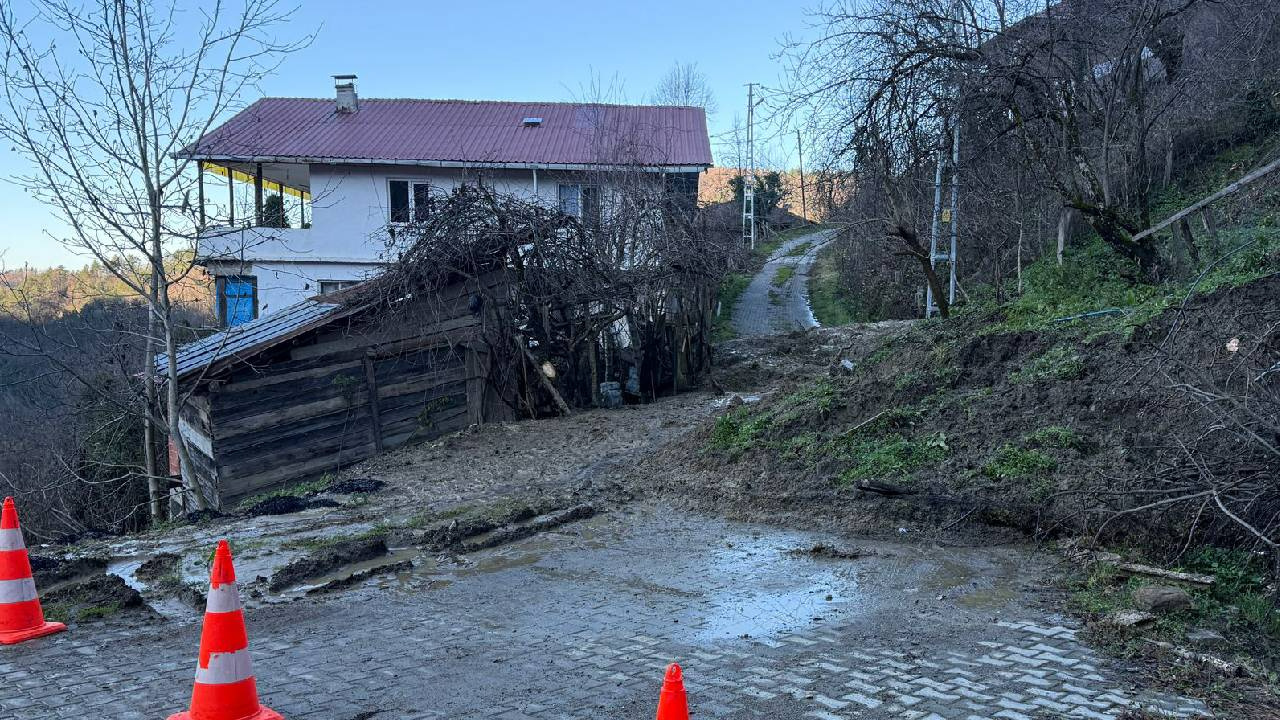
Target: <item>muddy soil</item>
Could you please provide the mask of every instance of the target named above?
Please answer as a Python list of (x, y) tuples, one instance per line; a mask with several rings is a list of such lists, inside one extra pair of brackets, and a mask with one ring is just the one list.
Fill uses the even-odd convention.
[(271, 591), (278, 591), (326, 575), (340, 568), (384, 556), (389, 552), (385, 535), (377, 535), (334, 542), (288, 564), (272, 575), (268, 586)]
[(123, 579), (114, 575), (98, 574), (55, 585), (41, 591), (41, 600), (49, 619), (64, 622), (105, 618), (124, 611), (149, 611), (140, 593), (125, 583)]
[(332, 494), (346, 495), (378, 492), (384, 488), (386, 483), (378, 479), (366, 477), (352, 477), (335, 482), (324, 490), (325, 493)]
[(106, 557), (76, 557), (66, 558), (42, 555), (29, 554), (29, 559), (37, 586), (42, 588), (102, 574), (107, 567), (108, 561)]

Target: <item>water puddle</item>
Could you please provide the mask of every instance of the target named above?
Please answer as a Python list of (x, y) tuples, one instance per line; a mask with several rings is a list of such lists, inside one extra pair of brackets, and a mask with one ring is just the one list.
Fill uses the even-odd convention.
[(804, 627), (817, 620), (846, 615), (864, 608), (865, 600), (859, 590), (854, 568), (856, 561), (810, 558), (795, 555), (793, 544), (778, 545), (778, 538), (740, 538), (710, 553), (703, 575), (709, 579), (716, 578), (724, 581), (708, 583), (712, 591), (706, 594), (698, 615), (698, 639), (709, 641), (737, 638), (766, 638)]

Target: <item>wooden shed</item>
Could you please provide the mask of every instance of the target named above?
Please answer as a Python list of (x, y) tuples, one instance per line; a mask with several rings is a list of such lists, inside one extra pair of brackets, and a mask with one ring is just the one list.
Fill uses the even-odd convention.
[[(186, 398), (178, 422), (191, 462), (181, 470), (186, 487), (198, 483), (214, 508), (244, 496), (318, 476), (410, 442), (429, 439), (474, 424), (514, 417), (510, 398), (504, 398), (490, 378), (492, 364), (483, 329), (486, 304), (503, 295), (499, 276), (457, 282), (431, 295), (428, 312), (386, 315), (386, 305), (360, 301), (360, 294), (348, 291), (317, 297), (182, 347), (177, 355), (180, 384)], [(157, 358), (158, 370), (168, 361), (164, 355)]]

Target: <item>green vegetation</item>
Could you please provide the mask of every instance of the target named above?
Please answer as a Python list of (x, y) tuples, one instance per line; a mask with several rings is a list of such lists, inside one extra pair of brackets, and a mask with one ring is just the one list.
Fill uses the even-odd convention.
[(1006, 443), (998, 449), (993, 457), (982, 469), (983, 473), (991, 478), (1001, 480), (1023, 480), (1042, 479), (1057, 469), (1057, 461), (1041, 451), (1022, 448)]
[(1088, 441), (1078, 433), (1070, 428), (1062, 426), (1053, 425), (1044, 427), (1024, 437), (1024, 444), (1033, 447), (1063, 449), (1082, 451), (1087, 450), (1089, 446)]
[(47, 620), (66, 623), (77, 622), (86, 622), (110, 617), (122, 611), (124, 607), (118, 603), (111, 603), (100, 605), (83, 606), (73, 603), (53, 602), (55, 603), (44, 603), (42, 609)]
[(753, 447), (764, 430), (768, 428), (769, 422), (767, 418), (753, 416), (747, 407), (738, 407), (717, 418), (713, 427), (710, 443), (712, 449), (728, 454), (731, 458), (735, 458)]
[[(974, 301), (958, 309), (957, 316), (977, 318), (983, 334), (1023, 330), (1046, 330), (1089, 336), (1114, 334), (1126, 339), (1134, 330), (1193, 292), (1208, 293), (1223, 287), (1235, 287), (1280, 271), (1280, 187), (1265, 183), (1214, 205), (1221, 226), (1208, 233), (1198, 218), (1192, 217), (1197, 258), (1180, 238), (1174, 238), (1172, 229), (1163, 230), (1162, 253), (1169, 257), (1167, 273), (1171, 279), (1159, 284), (1140, 283), (1137, 265), (1117, 254), (1093, 232), (1067, 246), (1061, 266), (1053, 253), (1047, 253), (1023, 269), (1024, 293), (997, 307), (990, 287), (975, 288)], [(1163, 189), (1153, 201), (1152, 219), (1161, 220), (1232, 182), (1275, 153), (1277, 141), (1259, 145), (1240, 145), (1229, 149), (1191, 173), (1183, 181)], [(1109, 310), (1113, 313), (1069, 320), (1062, 319)]]
[[(1185, 588), (1193, 599), (1193, 608), (1159, 617), (1139, 635), (1118, 633), (1100, 639), (1122, 654), (1135, 654), (1144, 651), (1144, 637), (1181, 643), (1189, 627), (1207, 628), (1221, 632), (1232, 647), (1274, 658), (1280, 647), (1280, 616), (1268, 594), (1265, 563), (1261, 555), (1205, 546), (1189, 557), (1177, 570), (1214, 575), (1215, 583), (1207, 588)], [(1072, 603), (1077, 610), (1097, 618), (1116, 611), (1133, 609), (1133, 591), (1155, 581), (1121, 575), (1112, 565), (1100, 564), (1071, 583)]]
[(815, 317), (822, 326), (838, 326), (871, 319), (859, 308), (857, 303), (844, 289), (840, 281), (840, 273), (834, 246), (829, 246), (819, 253), (810, 272), (809, 287), (810, 304)]
[(806, 241), (796, 245), (787, 252), (785, 256), (788, 257), (800, 257), (807, 253), (813, 247), (813, 243), (810, 241)]
[(934, 464), (945, 458), (949, 450), (944, 433), (936, 432), (914, 440), (899, 434), (881, 438), (856, 437), (850, 440), (835, 443), (832, 449), (834, 456), (848, 461), (853, 464), (839, 475), (839, 482), (852, 483), (860, 480), (878, 478), (891, 478), (901, 481), (908, 481), (910, 473), (925, 466)]
[(1026, 366), (1010, 374), (1009, 381), (1016, 384), (1025, 384), (1044, 381), (1058, 381), (1077, 380), (1085, 374), (1085, 364), (1080, 355), (1072, 348), (1064, 345), (1060, 345), (1052, 348), (1032, 361)]
[(733, 308), (750, 283), (752, 276), (742, 273), (729, 273), (722, 281), (717, 298), (719, 307), (719, 312), (714, 321), (712, 332), (713, 343), (729, 340), (735, 337), (731, 322)]
[(245, 498), (236, 505), (239, 509), (248, 508), (266, 501), (282, 497), (303, 497), (321, 492), (333, 484), (333, 477), (326, 474), (317, 479), (296, 483)]
[(796, 271), (794, 266), (784, 265), (777, 268), (776, 272), (771, 280), (771, 284), (777, 287), (781, 287), (794, 277)]

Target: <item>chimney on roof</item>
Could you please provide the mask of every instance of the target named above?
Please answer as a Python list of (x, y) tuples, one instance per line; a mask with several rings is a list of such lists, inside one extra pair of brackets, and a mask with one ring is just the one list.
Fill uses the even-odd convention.
[(352, 74), (348, 75), (334, 75), (336, 98), (336, 108), (338, 113), (352, 113), (358, 111), (358, 99), (355, 86), (357, 75)]

